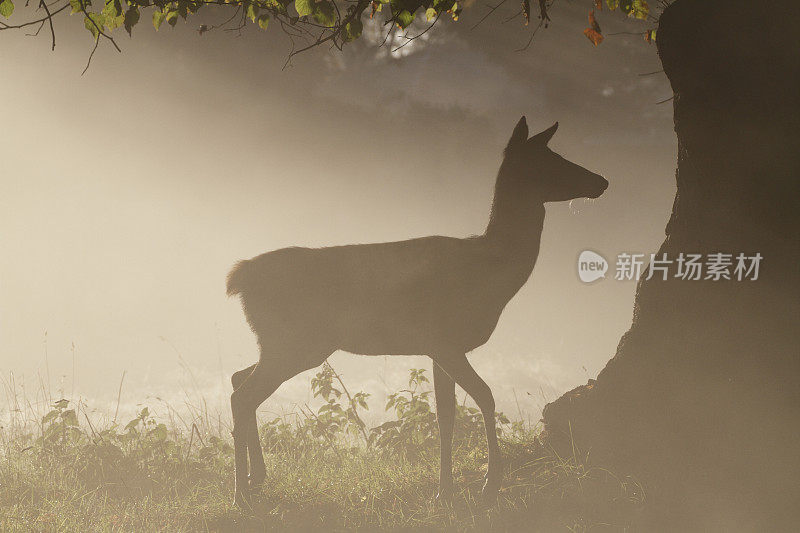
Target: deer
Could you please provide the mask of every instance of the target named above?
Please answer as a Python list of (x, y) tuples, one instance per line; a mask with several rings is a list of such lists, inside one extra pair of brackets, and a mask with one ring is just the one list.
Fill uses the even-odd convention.
[(513, 130), (497, 175), (489, 222), (483, 234), (469, 237), (427, 236), (403, 241), (313, 248), (292, 247), (276, 250), (236, 263), (227, 276), (227, 295), (238, 295), (248, 324), (255, 335), (260, 353), (258, 362), (233, 374), (231, 400), (235, 471), (235, 506), (249, 506), (251, 493), (265, 482), (266, 470), (257, 428), (256, 409), (285, 381), (302, 372), (320, 366), (332, 353), (339, 350), (359, 355), (426, 355), (432, 359), (434, 396), (440, 436), (440, 467), (437, 499), (447, 501), (453, 496), (452, 443), (456, 406), (455, 383), (475, 401), (482, 414), (488, 450), (488, 463), (482, 490), (483, 499), (494, 502), (502, 482), (502, 468), (496, 428), (495, 402), (491, 389), (473, 368), (465, 355), (488, 341), (506, 305), (530, 277), (538, 257), (545, 215), (545, 203), (599, 197), (609, 185), (605, 178), (569, 161), (547, 148), (559, 123), (529, 138), (527, 122), (523, 115)]

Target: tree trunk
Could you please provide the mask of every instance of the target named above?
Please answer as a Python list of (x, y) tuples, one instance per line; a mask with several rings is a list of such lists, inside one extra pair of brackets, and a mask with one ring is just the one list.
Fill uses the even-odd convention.
[(800, 36), (800, 3), (790, 0), (759, 2), (751, 0), (677, 0), (662, 13), (657, 34), (658, 52), (674, 92), (674, 119), (678, 142), (677, 194), (660, 252), (675, 260), (679, 253), (725, 253), (763, 256), (757, 281), (690, 281), (673, 278), (644, 280), (637, 287), (632, 328), (622, 337), (615, 355), (595, 380), (564, 395), (544, 409), (545, 436), (554, 447), (571, 450), (573, 443), (597, 462), (640, 476), (649, 490), (650, 510), (661, 509), (661, 516), (650, 512), (651, 525), (676, 530), (774, 531), (796, 529), (800, 515), (800, 382), (800, 345), (794, 328), (800, 326)]

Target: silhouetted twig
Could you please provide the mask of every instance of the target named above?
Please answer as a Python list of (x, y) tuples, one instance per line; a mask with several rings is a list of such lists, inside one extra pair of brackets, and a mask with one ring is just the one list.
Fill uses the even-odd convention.
[(473, 30), (482, 23), (495, 11), (504, 4), (507, 0), (501, 0), (498, 4), (494, 6), (490, 6), (490, 10), (475, 24), (469, 30)]
[(118, 394), (116, 406), (115, 413), (113, 420), (114, 423), (116, 423), (120, 402), (121, 396), (121, 392), (126, 371), (123, 371), (121, 379), (118, 390)]

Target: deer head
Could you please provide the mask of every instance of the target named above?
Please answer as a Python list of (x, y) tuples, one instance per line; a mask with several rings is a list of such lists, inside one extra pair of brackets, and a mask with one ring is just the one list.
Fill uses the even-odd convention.
[(564, 201), (582, 197), (597, 198), (605, 191), (609, 182), (603, 177), (565, 159), (548, 148), (548, 143), (558, 128), (558, 123), (528, 139), (528, 128), (524, 115), (516, 125), (505, 151), (507, 164), (511, 165), (519, 185), (540, 201), (545, 202)]

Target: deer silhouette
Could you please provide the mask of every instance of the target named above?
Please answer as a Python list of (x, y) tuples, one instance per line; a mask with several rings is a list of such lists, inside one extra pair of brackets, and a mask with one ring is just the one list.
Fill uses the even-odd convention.
[(558, 127), (558, 123), (529, 139), (524, 115), (511, 134), (497, 178), (490, 220), (483, 235), (461, 238), (432, 236), (397, 242), (340, 246), (315, 249), (293, 247), (273, 251), (237, 263), (227, 277), (227, 294), (239, 294), (246, 319), (256, 336), (260, 350), (259, 362), (232, 375), (234, 391), (231, 397), (235, 462), (235, 504), (244, 505), (249, 500), (250, 490), (263, 484), (266, 470), (257, 430), (256, 410), (285, 380), (323, 363), (336, 349), (363, 355), (428, 355), (433, 361), (434, 390), (441, 443), (439, 498), (449, 498), (453, 491), (451, 450), (455, 411), (455, 383), (461, 385), (482, 411), (488, 447), (488, 464), (482, 496), (491, 501), (499, 491), (502, 475), (495, 423), (495, 402), (491, 391), (467, 360), (466, 353), (488, 341), (506, 304), (528, 280), (537, 259), (545, 214), (544, 203), (601, 195), (609, 184), (604, 178), (562, 158), (546, 146)]

